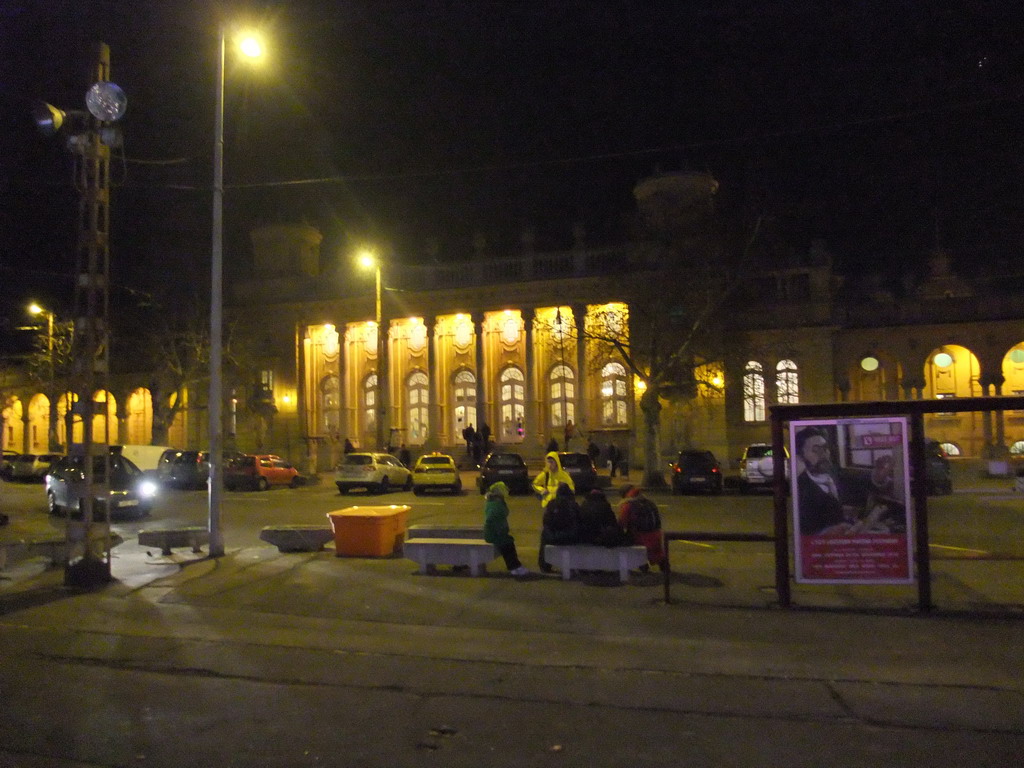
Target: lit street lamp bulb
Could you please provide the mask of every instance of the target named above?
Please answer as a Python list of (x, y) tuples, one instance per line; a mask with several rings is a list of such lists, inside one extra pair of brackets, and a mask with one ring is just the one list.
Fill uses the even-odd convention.
[(263, 45), (259, 38), (252, 34), (246, 34), (239, 40), (238, 47), (240, 52), (244, 55), (250, 58), (260, 58), (263, 54)]

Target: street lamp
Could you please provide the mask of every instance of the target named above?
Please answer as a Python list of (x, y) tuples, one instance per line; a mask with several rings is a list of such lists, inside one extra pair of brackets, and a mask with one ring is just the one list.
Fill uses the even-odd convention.
[(375, 395), (377, 415), (375, 421), (377, 446), (379, 451), (385, 449), (385, 416), (387, 409), (386, 398), (387, 386), (386, 388), (387, 368), (385, 357), (385, 348), (386, 335), (382, 326), (382, 303), (381, 262), (375, 255), (369, 252), (363, 252), (359, 257), (359, 264), (365, 268), (374, 269), (376, 289), (375, 318), (377, 330), (377, 374)]
[[(223, 182), (225, 55), (228, 28), (222, 23), (219, 28), (218, 43), (215, 109), (212, 227), (210, 338), (210, 374), (208, 411), (210, 447), (209, 454), (208, 505), (209, 551), (211, 557), (224, 555), (224, 543), (220, 517), (223, 482), (222, 365), (223, 311)], [(240, 37), (239, 52), (250, 58), (261, 56), (263, 52), (262, 45), (251, 33)]]
[(27, 307), (28, 312), (34, 316), (44, 315), (47, 322), (47, 348), (48, 388), (47, 395), (49, 402), (47, 439), (48, 443), (47, 450), (52, 451), (57, 450), (56, 429), (56, 418), (57, 408), (55, 400), (54, 384), (55, 378), (54, 345), (54, 314), (37, 303), (34, 302)]

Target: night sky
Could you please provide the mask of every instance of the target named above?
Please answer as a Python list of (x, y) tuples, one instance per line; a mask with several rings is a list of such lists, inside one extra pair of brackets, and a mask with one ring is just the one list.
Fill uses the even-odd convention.
[(81, 109), (96, 39), (111, 46), (112, 77), (129, 95), (125, 148), (110, 164), (115, 185), (112, 260), (119, 295), (136, 295), (181, 274), (202, 276), (208, 268), (216, 19), (249, 17), (265, 27), (272, 57), (260, 71), (248, 71), (229, 54), (227, 67), (225, 249), (228, 273), (243, 271), (249, 260), (248, 230), (260, 222), (305, 221), (323, 230), (326, 268), (363, 241), (376, 242), (405, 260), (469, 258), (475, 233), (483, 233), (496, 254), (517, 249), (524, 227), (534, 229), (537, 249), (567, 247), (574, 222), (584, 223), (591, 242), (616, 240), (630, 231), (633, 185), (650, 172), (680, 170), (709, 171), (721, 181), (720, 209), (739, 220), (757, 212), (772, 216), (774, 235), (798, 251), (818, 237), (826, 240), (841, 269), (920, 270), (932, 249), (948, 249), (956, 270), (1005, 271), (1018, 262), (1024, 238), (1024, 11), (1018, 1), (930, 2), (814, 2), (807, 0), (494, 1), (305, 0), (249, 6), (179, 0), (0, 0), (0, 89), (6, 152), (2, 152), (0, 286), (9, 326), (28, 297), (66, 303), (74, 266), (75, 193), (70, 183), (70, 157), (60, 140), (39, 137), (29, 116), (33, 99)]

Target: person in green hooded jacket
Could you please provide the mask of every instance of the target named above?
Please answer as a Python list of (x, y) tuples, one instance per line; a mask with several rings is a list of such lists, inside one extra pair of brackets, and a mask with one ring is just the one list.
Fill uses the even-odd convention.
[(509, 509), (507, 502), (509, 490), (506, 484), (502, 482), (497, 482), (490, 486), (486, 495), (484, 514), (484, 539), (495, 547), (503, 558), (510, 574), (517, 577), (529, 575), (528, 569), (523, 566), (518, 556), (514, 539), (510, 533), (508, 521)]
[(575, 492), (575, 487), (572, 478), (561, 466), (557, 451), (552, 451), (545, 456), (545, 468), (534, 480), (532, 486), (534, 491), (539, 495), (542, 510), (546, 510), (548, 505), (555, 497), (560, 484), (566, 484), (571, 491)]

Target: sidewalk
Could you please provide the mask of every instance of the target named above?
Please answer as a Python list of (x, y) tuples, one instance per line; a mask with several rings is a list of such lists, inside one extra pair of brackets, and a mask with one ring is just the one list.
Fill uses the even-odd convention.
[[(1024, 750), (1024, 709), (1019, 618), (961, 612), (924, 617), (898, 611), (777, 609), (760, 565), (732, 569), (723, 553), (688, 557), (673, 589), (675, 604), (663, 604), (660, 574), (638, 576), (622, 587), (614, 576), (564, 582), (555, 576), (514, 581), (496, 560), (485, 579), (456, 575), (421, 576), (407, 559), (336, 558), (333, 551), (282, 555), (269, 546), (232, 549), (217, 561), (189, 555), (158, 556), (130, 541), (115, 549), (115, 583), (93, 593), (72, 593), (60, 586), (60, 572), (22, 570), (0, 584), (0, 690), (6, 691), (0, 731), (0, 765), (258, 765), (633, 766), (962, 765), (967, 753), (973, 766), (1012, 765)], [(849, 605), (855, 596), (836, 588), (828, 604)], [(1021, 605), (1024, 585), (998, 585), (1009, 594)], [(524, 558), (536, 557), (524, 542)]]

